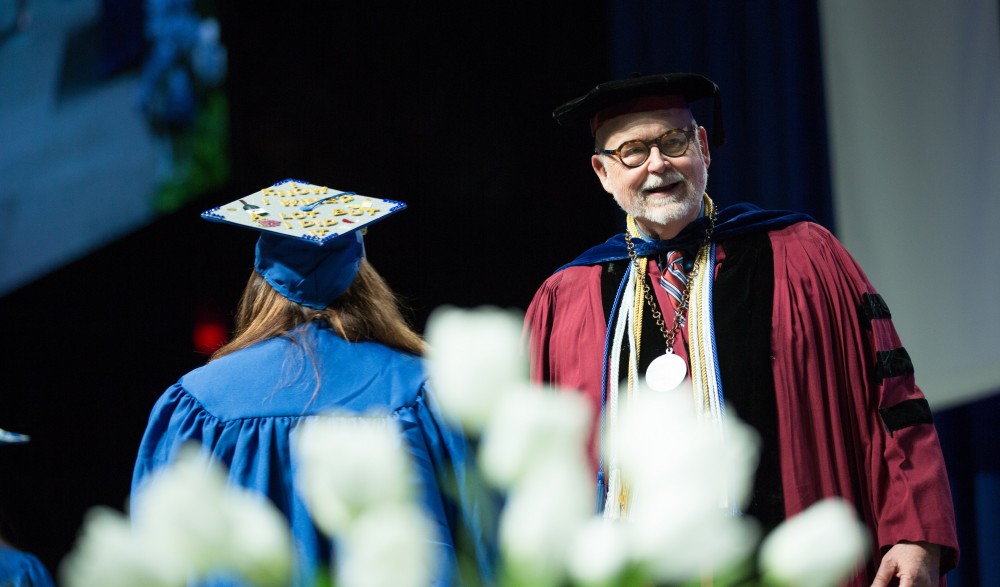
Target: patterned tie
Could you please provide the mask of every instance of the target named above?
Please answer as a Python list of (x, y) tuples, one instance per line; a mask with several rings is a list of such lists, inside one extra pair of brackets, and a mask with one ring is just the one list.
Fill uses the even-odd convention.
[(679, 305), (685, 288), (687, 284), (687, 280), (683, 265), (683, 251), (675, 250), (667, 253), (666, 260), (662, 266), (659, 282), (661, 286), (673, 299), (675, 308)]

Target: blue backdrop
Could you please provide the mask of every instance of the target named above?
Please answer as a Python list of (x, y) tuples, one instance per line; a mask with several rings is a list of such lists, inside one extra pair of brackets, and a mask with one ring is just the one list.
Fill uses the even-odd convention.
[[(715, 151), (710, 171), (709, 194), (722, 205), (739, 201), (751, 201), (764, 207), (796, 210), (811, 214), (820, 224), (835, 229), (831, 203), (822, 68), (815, 2), (668, 2), (653, 0), (618, 0), (610, 3), (612, 77), (623, 77), (634, 71), (645, 73), (688, 71), (704, 74), (721, 86), (727, 143)], [(700, 123), (709, 127), (709, 115), (695, 111)]]

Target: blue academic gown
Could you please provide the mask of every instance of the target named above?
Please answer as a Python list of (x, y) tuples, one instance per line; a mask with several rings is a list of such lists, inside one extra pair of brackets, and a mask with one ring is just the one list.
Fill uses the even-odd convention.
[[(229, 482), (267, 495), (288, 518), (295, 541), (298, 569), (295, 585), (306, 585), (330, 563), (332, 548), (327, 538), (314, 526), (296, 483), (291, 444), (293, 430), (307, 419), (335, 411), (348, 411), (361, 414), (374, 410), (390, 413), (400, 426), (416, 472), (414, 482), (423, 507), (436, 524), (440, 540), (441, 573), (434, 585), (451, 585), (456, 573), (456, 546), (461, 536), (474, 544), (472, 556), (486, 579), (490, 557), (480, 539), (480, 527), (470, 515), (482, 510), (465, 479), (471, 451), (463, 436), (445, 423), (431, 399), (421, 358), (370, 342), (354, 343), (343, 340), (326, 327), (310, 325), (296, 331), (311, 349), (311, 356), (286, 337), (270, 339), (223, 357), (190, 372), (168, 389), (154, 406), (139, 451), (132, 483), (132, 494), (152, 472), (170, 463), (184, 441), (198, 441), (211, 455), (229, 467)], [(440, 482), (452, 475), (458, 488), (457, 497)]]
[(54, 582), (51, 575), (41, 562), (33, 554), (0, 544), (0, 586), (7, 587), (54, 587)]

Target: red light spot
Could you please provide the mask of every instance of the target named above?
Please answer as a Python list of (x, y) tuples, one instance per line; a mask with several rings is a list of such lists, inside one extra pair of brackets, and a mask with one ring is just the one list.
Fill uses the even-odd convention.
[(209, 355), (226, 343), (228, 340), (228, 332), (226, 327), (222, 323), (211, 321), (204, 321), (195, 324), (192, 337), (195, 351), (203, 355)]

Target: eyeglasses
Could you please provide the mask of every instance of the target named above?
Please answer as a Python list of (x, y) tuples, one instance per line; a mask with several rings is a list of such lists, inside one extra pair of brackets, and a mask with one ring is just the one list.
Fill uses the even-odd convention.
[(683, 155), (687, 150), (690, 140), (695, 134), (695, 130), (673, 129), (651, 141), (635, 140), (627, 141), (616, 150), (595, 150), (595, 154), (614, 155), (627, 167), (634, 168), (644, 164), (649, 157), (651, 146), (656, 145), (662, 156), (677, 157)]

